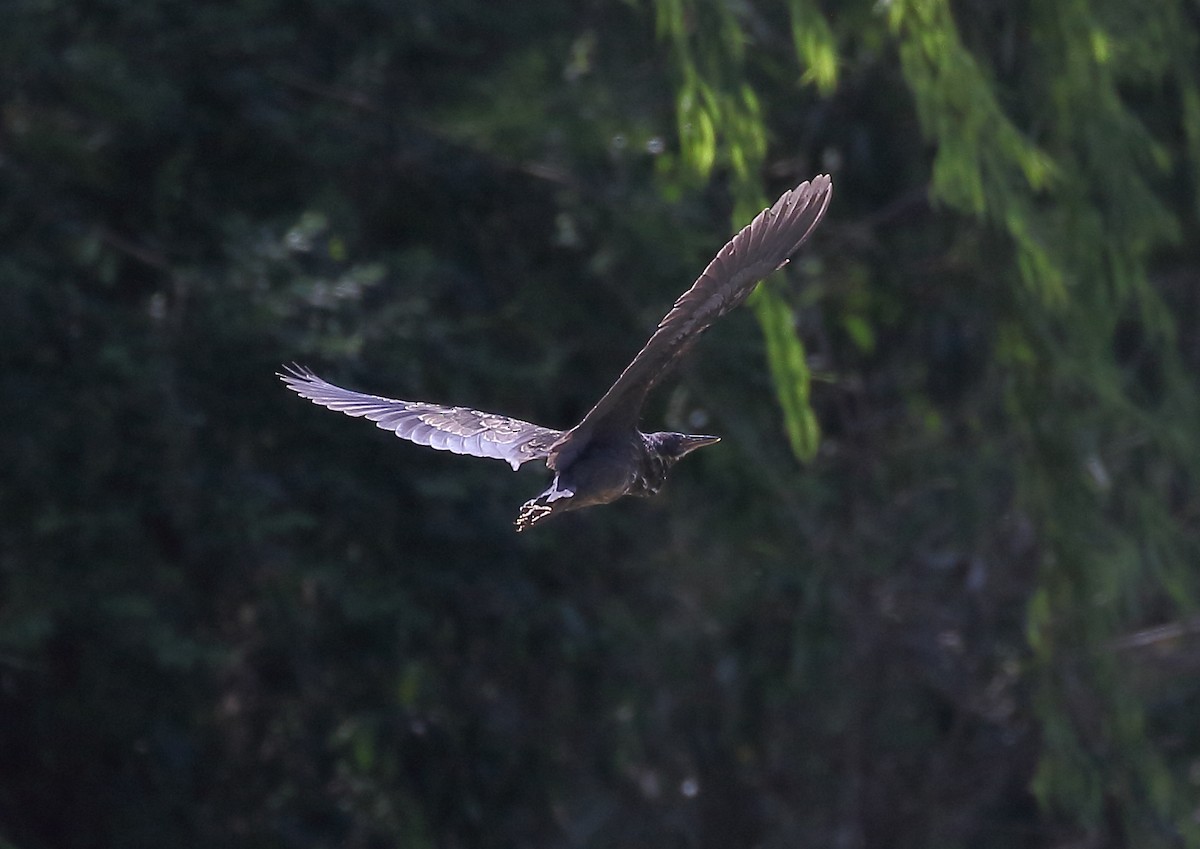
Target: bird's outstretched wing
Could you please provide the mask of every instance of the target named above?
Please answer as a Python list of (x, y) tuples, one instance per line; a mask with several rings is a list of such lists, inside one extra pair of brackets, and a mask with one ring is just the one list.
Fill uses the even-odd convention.
[(305, 368), (290, 366), (277, 376), (293, 391), (316, 404), (356, 417), (363, 417), (411, 442), (459, 454), (505, 460), (515, 471), (523, 462), (546, 457), (552, 444), (561, 436), (562, 432), (515, 419), (466, 408), (390, 399), (347, 390), (327, 382)]
[(821, 175), (784, 193), (771, 207), (765, 209), (722, 248), (692, 287), (681, 296), (660, 323), (655, 333), (598, 403), (576, 427), (567, 432), (550, 450), (548, 464), (553, 468), (565, 468), (598, 430), (634, 428), (646, 395), (653, 386), (714, 321), (742, 303), (761, 279), (781, 267), (808, 237), (824, 215), (833, 189), (829, 175)]

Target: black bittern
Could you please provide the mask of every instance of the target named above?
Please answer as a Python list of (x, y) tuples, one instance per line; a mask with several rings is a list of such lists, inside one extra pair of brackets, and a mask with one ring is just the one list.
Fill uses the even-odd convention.
[(668, 432), (642, 433), (637, 426), (647, 393), (715, 320), (742, 303), (762, 278), (783, 266), (805, 241), (821, 219), (831, 198), (831, 178), (824, 174), (793, 188), (762, 212), (721, 249), (696, 282), (675, 303), (641, 351), (586, 416), (570, 430), (561, 431), (469, 408), (390, 399), (360, 393), (332, 385), (308, 370), (294, 365), (278, 376), (291, 390), (321, 406), (368, 420), (408, 441), (455, 453), (504, 460), (515, 469), (527, 461), (544, 458), (554, 477), (548, 489), (523, 505), (514, 525), (520, 532), (555, 514), (613, 501), (625, 495), (647, 496), (659, 492), (671, 467), (690, 452), (719, 441), (719, 437)]

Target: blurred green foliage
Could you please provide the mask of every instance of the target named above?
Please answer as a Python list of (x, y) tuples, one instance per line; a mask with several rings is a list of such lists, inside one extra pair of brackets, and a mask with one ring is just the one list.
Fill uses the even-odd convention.
[[(191, 846), (945, 846), (1200, 846), (1200, 618), (1197, 614), (1200, 348), (1200, 16), (1185, 2), (812, 2), (431, 2), (314, 4), (16, 0), (0, 25), (0, 699), (0, 845), (16, 847)], [(680, 466), (663, 496), (574, 514), (519, 538), (510, 528), (517, 506), (542, 486), (538, 472), (429, 452), (290, 397), (272, 375), (292, 359), (363, 391), (485, 407), (561, 428), (585, 413), (728, 234), (780, 191), (826, 169), (835, 175), (832, 212), (804, 253), (710, 334), (647, 411), (647, 425), (721, 432), (726, 441)]]

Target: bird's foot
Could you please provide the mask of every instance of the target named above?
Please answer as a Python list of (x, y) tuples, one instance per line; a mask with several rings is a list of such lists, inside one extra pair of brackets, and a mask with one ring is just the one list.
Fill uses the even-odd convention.
[(516, 531), (520, 532), (547, 518), (554, 513), (572, 509), (569, 505), (574, 502), (570, 501), (575, 495), (575, 489), (571, 486), (562, 484), (560, 476), (556, 475), (548, 489), (535, 498), (528, 501), (523, 504), (515, 522)]
[(539, 503), (539, 499), (534, 499), (523, 504), (515, 523), (516, 532), (522, 532), (548, 516), (553, 512), (553, 508), (544, 504)]

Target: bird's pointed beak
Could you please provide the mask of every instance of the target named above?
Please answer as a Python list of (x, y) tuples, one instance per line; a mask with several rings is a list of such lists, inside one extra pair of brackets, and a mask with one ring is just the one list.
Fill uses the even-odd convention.
[(678, 457), (682, 457), (697, 449), (715, 444), (721, 441), (720, 437), (704, 435), (686, 435), (682, 437)]

